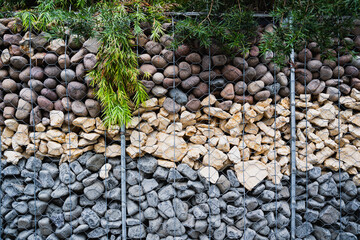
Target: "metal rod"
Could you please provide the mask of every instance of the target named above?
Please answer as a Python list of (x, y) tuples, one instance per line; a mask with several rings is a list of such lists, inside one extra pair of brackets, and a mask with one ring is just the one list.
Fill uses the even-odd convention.
[[(2, 141), (1, 139), (2, 131), (0, 127), (0, 186), (2, 186), (2, 167), (3, 163), (2, 154)], [(2, 221), (3, 223), (3, 216), (0, 216), (0, 240), (2, 239), (2, 234), (3, 230), (2, 225), (3, 227)], [(5, 194), (1, 191), (1, 187), (0, 189), (0, 206), (2, 206), (2, 204), (3, 194)], [(5, 160), (4, 161), (5, 163)]]
[(126, 224), (126, 161), (125, 157), (126, 151), (125, 152), (126, 147), (125, 132), (125, 126), (124, 123), (121, 127), (121, 194), (122, 214), (122, 239), (125, 240), (127, 239)]
[[(172, 16), (205, 16), (209, 13), (207, 12), (164, 12), (165, 15)], [(271, 15), (266, 13), (256, 13), (252, 15), (254, 16), (252, 17), (262, 17), (266, 18), (267, 17), (271, 17)]]
[[(291, 122), (291, 156), (290, 154), (291, 160), (291, 239), (295, 239), (295, 231), (296, 227), (295, 220), (296, 194), (295, 190), (296, 182), (296, 124), (295, 113), (296, 115), (295, 108), (295, 70), (293, 66), (294, 65), (291, 65), (290, 78), (290, 94)], [(294, 49), (292, 48), (290, 57), (292, 62), (294, 62)], [(290, 24), (292, 24), (292, 19), (290, 16)]]

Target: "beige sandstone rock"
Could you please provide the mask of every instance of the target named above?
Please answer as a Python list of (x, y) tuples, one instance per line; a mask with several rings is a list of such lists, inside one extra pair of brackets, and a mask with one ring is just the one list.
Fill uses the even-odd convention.
[(43, 132), (46, 131), (46, 127), (41, 123), (37, 124), (35, 127), (35, 131), (39, 132)]
[(76, 118), (72, 123), (74, 126), (81, 127), (84, 131), (88, 133), (95, 129), (95, 123), (96, 123), (95, 119), (91, 118), (83, 117), (78, 117), (80, 118)]
[(146, 101), (142, 104), (142, 107), (147, 108), (151, 108), (155, 107), (159, 105), (158, 99), (156, 98), (152, 98)]
[(251, 191), (254, 187), (268, 176), (268, 173), (267, 168), (265, 164), (259, 161), (253, 160), (249, 160), (251, 161), (246, 161), (244, 162), (242, 161), (236, 164), (235, 165), (235, 169), (237, 177), (239, 181), (247, 190)]
[(226, 136), (224, 135), (222, 136), (220, 136), (219, 139), (217, 146), (217, 150), (218, 149), (221, 151), (225, 152), (229, 152), (230, 148), (230, 144), (229, 143)]
[(351, 134), (352, 135), (355, 137), (359, 138), (360, 136), (360, 127), (356, 127), (356, 126), (350, 124), (349, 127), (349, 131)]
[(201, 103), (201, 106), (209, 106), (209, 102), (210, 104), (210, 106), (215, 104), (217, 100), (215, 96), (211, 94), (210, 95), (204, 98)]
[(247, 147), (256, 151), (260, 151), (261, 149), (261, 136), (260, 134), (254, 135), (248, 134), (244, 136), (244, 141)]
[(17, 119), (6, 119), (4, 122), (6, 127), (10, 130), (16, 132), (19, 124), (16, 120)]
[(219, 178), (219, 174), (217, 170), (214, 168), (210, 166), (206, 166), (202, 168), (201, 168), (199, 172), (200, 176), (204, 177), (206, 180), (213, 184), (215, 184)]
[(194, 135), (192, 136), (191, 136), (189, 140), (191, 140), (189, 141), (195, 144), (205, 144), (207, 140), (207, 137), (203, 135)]
[(353, 177), (353, 180), (356, 186), (360, 186), (360, 174), (357, 174), (357, 175)]
[(227, 123), (225, 124), (225, 128), (230, 129), (232, 129), (238, 126), (243, 123), (242, 120), (242, 114), (243, 113), (239, 112), (234, 115), (233, 116), (233, 117), (229, 119)]
[(340, 159), (343, 162), (344, 166), (344, 170), (348, 170), (349, 168), (354, 167), (360, 168), (360, 153), (358, 149), (355, 146), (349, 145), (346, 146), (340, 149), (340, 155), (338, 151), (337, 150), (336, 159)]
[(131, 132), (130, 138), (131, 144), (138, 147), (144, 146), (146, 142), (147, 138), (146, 134), (142, 132), (139, 132), (135, 130)]
[(39, 152), (43, 154), (47, 154), (48, 150), (47, 146), (47, 142), (45, 141), (41, 141), (39, 145)]
[(80, 137), (84, 138), (85, 140), (92, 141), (96, 141), (100, 136), (100, 134), (96, 133), (83, 133), (83, 131), (80, 135)]
[(164, 133), (160, 133), (155, 136), (158, 140), (158, 147), (156, 151), (154, 152), (154, 156), (164, 159), (169, 160), (176, 162), (181, 161), (184, 156), (186, 155), (187, 151), (188, 150), (187, 145), (183, 138), (177, 137), (179, 136), (169, 135)]
[(60, 143), (65, 143), (65, 133), (59, 130), (53, 129), (46, 131), (46, 135), (45, 135), (48, 140), (54, 141)]
[(223, 110), (219, 108), (213, 107), (206, 107), (204, 108), (203, 109), (204, 113), (209, 114), (211, 116), (216, 117), (220, 119), (227, 119), (231, 117), (231, 115)]
[(194, 135), (196, 132), (197, 131), (195, 126), (188, 126), (187, 128), (186, 126), (185, 134), (186, 136), (190, 136), (190, 137)]
[(75, 160), (80, 157), (83, 153), (92, 150), (90, 149), (84, 148), (86, 149), (70, 149), (66, 151), (61, 155), (60, 161), (59, 165), (60, 164), (64, 162), (71, 162)]
[(236, 164), (237, 162), (238, 164), (241, 160), (241, 155), (239, 150), (237, 146), (233, 146), (230, 151), (229, 151), (227, 155), (228, 155), (229, 160)]
[(1, 140), (2, 144), (4, 144), (8, 146), (10, 146), (12, 143), (12, 138), (14, 135), (14, 131), (13, 131), (7, 127), (6, 126), (2, 132), (1, 136)]
[(328, 158), (328, 159), (324, 161), (324, 166), (329, 169), (333, 171), (339, 171), (339, 166), (343, 169), (344, 165), (343, 167), (343, 161), (342, 163), (341, 161), (339, 165), (339, 161), (333, 158)]
[(121, 146), (117, 144), (113, 144), (109, 146), (106, 146), (105, 156), (110, 157), (116, 157), (121, 155)]
[(19, 124), (16, 133), (13, 135), (12, 140), (12, 148), (16, 151), (22, 152), (22, 150), (21, 146), (25, 146), (29, 144), (30, 142), (28, 128), (28, 126), (24, 124)]
[(304, 172), (310, 170), (314, 167), (311, 163), (306, 163), (306, 161), (300, 160), (298, 157), (296, 160), (296, 165), (297, 169)]
[(57, 142), (52, 141), (48, 141), (46, 145), (48, 150), (47, 152), (49, 155), (56, 156), (60, 156), (63, 152), (63, 150), (62, 145)]
[(203, 158), (203, 165), (208, 165), (213, 167), (218, 170), (220, 170), (225, 167), (225, 162), (227, 159), (227, 155), (221, 151), (217, 149), (211, 149), (210, 152), (210, 157), (207, 153)]
[(140, 117), (133, 117), (129, 123), (128, 122), (127, 129), (135, 129), (141, 121), (143, 119)]
[(139, 126), (139, 130), (142, 132), (146, 134), (148, 134), (154, 131), (154, 130), (150, 125), (149, 123), (145, 122), (141, 122)]
[(281, 137), (281, 135), (279, 131), (275, 131), (275, 130), (267, 126), (266, 126), (264, 122), (258, 122), (257, 125), (265, 134), (269, 136), (274, 138), (275, 137), (276, 139), (280, 139)]
[(133, 145), (131, 145), (126, 148), (126, 152), (132, 159), (136, 159), (135, 158), (143, 155), (142, 151), (137, 147)]
[(104, 153), (105, 151), (105, 142), (104, 138), (100, 137), (97, 143), (98, 144), (94, 144), (94, 151), (97, 153)]
[(91, 141), (81, 138), (78, 143), (78, 147), (85, 147), (91, 145), (93, 145), (97, 143), (97, 141)]
[(174, 122), (176, 123), (171, 123), (167, 128), (165, 132), (169, 134), (173, 134), (175, 132), (179, 132), (181, 131), (183, 127), (181, 122)]
[(78, 148), (78, 135), (76, 133), (72, 132), (71, 132), (67, 134), (66, 133), (65, 139), (65, 143), (63, 145), (66, 150), (71, 148), (74, 149)]
[(276, 161), (271, 161), (273, 162), (270, 162), (266, 165), (268, 174), (268, 178), (275, 184), (280, 184), (282, 179), (283, 175), (281, 172), (281, 168), (280, 164)]
[(167, 168), (176, 168), (176, 164), (175, 163), (171, 161), (163, 160), (162, 161), (161, 159), (157, 161), (159, 166)]
[(100, 168), (99, 172), (99, 176), (101, 179), (105, 179), (109, 177), (109, 171), (111, 170), (112, 166), (110, 163), (106, 163)]
[(7, 162), (9, 162), (15, 165), (16, 165), (21, 158), (22, 158), (22, 154), (18, 152), (12, 151), (6, 151), (3, 153), (5, 158)]
[(64, 121), (64, 113), (61, 111), (57, 110), (54, 110), (50, 111), (50, 126), (54, 127), (61, 128), (62, 125)]
[(231, 115), (232, 114), (233, 115), (241, 111), (242, 109), (242, 108), (241, 104), (235, 103), (231, 106), (231, 107), (229, 111)]
[(249, 123), (245, 125), (245, 129), (243, 130), (247, 133), (252, 134), (258, 134), (259, 130), (259, 128), (256, 124), (252, 123)]

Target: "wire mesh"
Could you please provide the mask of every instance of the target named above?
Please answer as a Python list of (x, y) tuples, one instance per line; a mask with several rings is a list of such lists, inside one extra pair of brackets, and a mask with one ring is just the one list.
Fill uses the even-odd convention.
[[(230, 55), (224, 53), (215, 40), (208, 48), (201, 47), (197, 41), (174, 48), (171, 44), (175, 36), (171, 34), (182, 16), (172, 14), (171, 21), (162, 25), (166, 33), (159, 39), (151, 39), (151, 27), (149, 23), (140, 23), (144, 33), (137, 37), (135, 49), (139, 62), (140, 79), (149, 93), (149, 100), (133, 113), (134, 117), (128, 126), (105, 128), (100, 117), (101, 106), (94, 96), (94, 89), (86, 73), (96, 66), (99, 43), (95, 38), (84, 39), (69, 32), (64, 39), (47, 39), (45, 33), (39, 33), (32, 29), (25, 33), (17, 19), (0, 19), (1, 26), (0, 105), (1, 164), (0, 168), (1, 198), (1, 238), (8, 239), (238, 239), (355, 239), (360, 237), (359, 160), (358, 140), (359, 116), (359, 58), (351, 55), (346, 45), (350, 43), (354, 52), (360, 49), (358, 32), (326, 52), (321, 52), (314, 42), (308, 43), (296, 55), (291, 65), (278, 66), (272, 61), (276, 53), (270, 52), (261, 55), (257, 44), (265, 32), (274, 30), (274, 22), (266, 18), (259, 19), (258, 35), (248, 53), (235, 51)], [(293, 68), (295, 76), (295, 113), (290, 112), (291, 103), (290, 76)], [(291, 153), (296, 155), (296, 184), (290, 185)], [(296, 136), (296, 152), (289, 147)], [(295, 191), (294, 199), (290, 198), (290, 191)], [(296, 226), (289, 225), (293, 218)], [(296, 119), (296, 125), (290, 125)]]

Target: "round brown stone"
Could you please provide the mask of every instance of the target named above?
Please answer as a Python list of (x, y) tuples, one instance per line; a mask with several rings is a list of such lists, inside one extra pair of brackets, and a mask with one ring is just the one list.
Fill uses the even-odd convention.
[(295, 74), (296, 80), (303, 84), (308, 83), (312, 80), (313, 76), (312, 78), (312, 74), (309, 70), (301, 68), (295, 70)]
[(199, 110), (201, 105), (201, 104), (200, 100), (199, 100), (195, 98), (190, 100), (189, 100), (187, 104), (185, 106), (187, 109), (188, 110), (192, 112), (195, 112)]
[(15, 81), (11, 79), (4, 79), (1, 84), (2, 89), (7, 92), (16, 92), (17, 90), (17, 85)]
[(189, 63), (185, 62), (181, 62), (179, 65), (179, 76), (181, 79), (185, 79), (191, 76), (191, 67)]
[(229, 83), (229, 85), (228, 83), (222, 91), (221, 90), (220, 96), (225, 99), (228, 100), (232, 100), (235, 96), (234, 88), (233, 84)]
[(181, 79), (179, 78), (165, 78), (163, 81), (163, 87), (167, 89), (177, 87), (180, 83), (181, 85)]
[(52, 110), (53, 110), (53, 103), (48, 99), (44, 96), (39, 96), (37, 99), (38, 106), (42, 109), (49, 112)]
[(306, 61), (307, 62), (311, 60), (312, 58), (312, 53), (310, 49), (304, 48), (306, 49), (301, 50), (298, 54), (298, 57), (299, 61), (304, 62)]
[(230, 81), (235, 81), (239, 80), (243, 77), (242, 74), (241, 70), (231, 65), (227, 65), (222, 69), (222, 73), (225, 78)]
[(192, 93), (195, 97), (199, 98), (207, 94), (208, 94), (209, 89), (208, 88), (208, 84), (201, 82), (193, 89)]
[(197, 53), (191, 53), (187, 56), (186, 56), (185, 60), (190, 63), (194, 63), (199, 64), (201, 63), (201, 56)]
[(254, 99), (258, 101), (262, 101), (267, 99), (269, 98), (271, 94), (270, 91), (266, 90), (262, 90), (264, 91), (261, 91), (255, 94)]

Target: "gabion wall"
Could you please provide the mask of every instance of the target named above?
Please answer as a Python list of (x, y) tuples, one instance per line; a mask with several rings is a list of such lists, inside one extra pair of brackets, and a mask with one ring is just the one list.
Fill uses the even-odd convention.
[[(359, 150), (360, 122), (359, 108), (360, 96), (360, 57), (348, 54), (340, 47), (332, 49), (333, 58), (325, 59), (315, 43), (310, 43), (297, 53), (291, 66), (280, 67), (272, 62), (274, 52), (261, 56), (256, 42), (248, 54), (235, 53), (230, 56), (223, 53), (220, 46), (212, 45), (210, 49), (198, 48), (197, 43), (171, 48), (172, 37), (166, 33), (159, 42), (151, 41), (145, 24), (144, 35), (140, 36), (134, 49), (139, 57), (140, 79), (148, 90), (149, 100), (133, 113), (134, 117), (123, 134), (119, 125), (108, 129), (103, 126), (101, 118), (101, 105), (96, 99), (86, 73), (96, 66), (99, 43), (97, 39), (77, 39), (71, 33), (67, 39), (46, 39), (46, 33), (22, 32), (21, 21), (14, 19), (0, 19), (0, 36), (1, 59), (0, 63), (1, 185), (1, 237), (7, 239), (122, 239), (122, 216), (126, 215), (127, 239), (290, 239), (293, 233), (297, 239), (358, 239), (360, 235), (360, 156)], [(296, 185), (291, 185), (291, 138), (296, 137)], [(355, 26), (351, 36), (344, 40), (353, 44), (355, 52), (360, 50), (360, 26)], [(121, 172), (126, 168), (126, 199), (121, 199)], [(295, 113), (291, 112), (291, 90), (290, 81), (295, 80)], [(273, 31), (272, 24), (259, 26), (258, 41), (264, 31)], [(121, 148), (126, 148), (126, 166), (121, 166)], [(291, 135), (291, 119), (296, 119), (295, 136)], [(294, 204), (291, 204), (291, 190), (295, 190)], [(152, 74), (150, 80), (143, 77), (145, 72)], [(171, 30), (172, 25), (165, 24), (164, 28)], [(295, 220), (295, 227), (291, 227), (291, 219)], [(121, 206), (126, 203), (125, 211)]]

